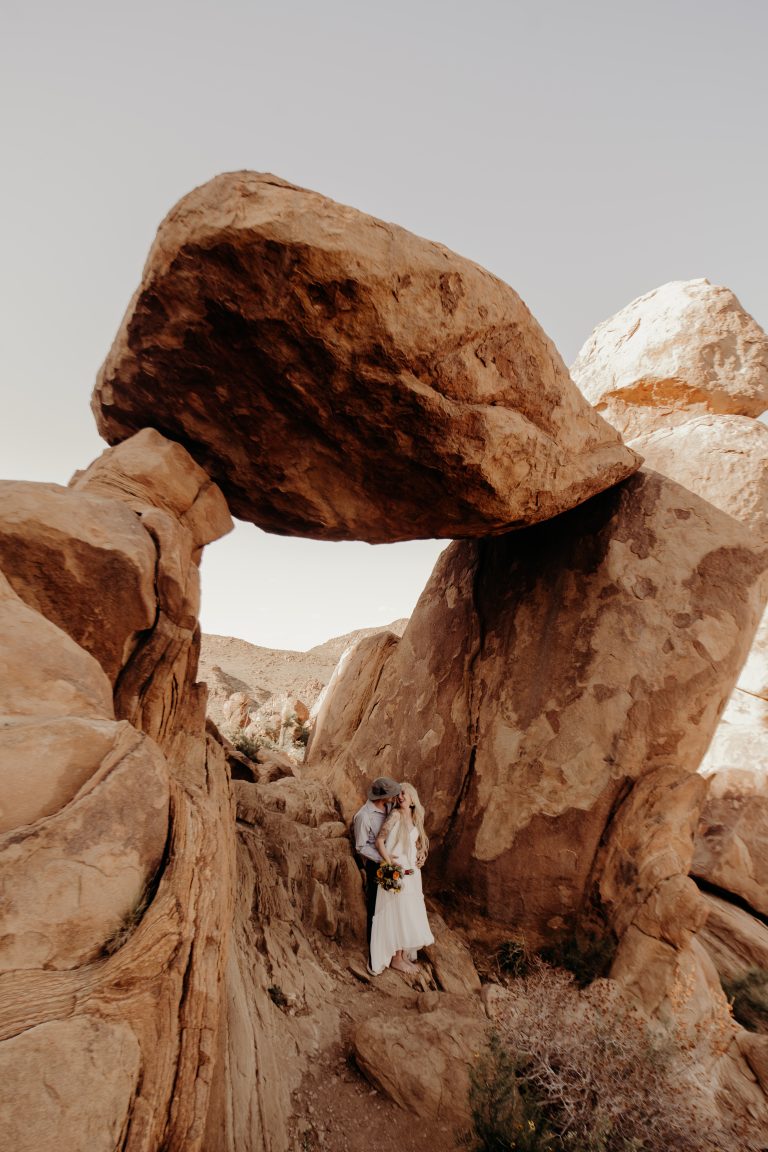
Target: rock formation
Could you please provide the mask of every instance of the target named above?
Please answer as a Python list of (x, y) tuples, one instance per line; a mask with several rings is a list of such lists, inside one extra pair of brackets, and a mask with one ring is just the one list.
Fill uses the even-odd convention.
[(482, 536), (555, 515), (634, 472), (639, 460), (579, 396), (556, 350), (514, 291), (484, 270), (442, 247), (269, 175), (241, 172), (220, 176), (183, 198), (161, 225), (144, 273), (98, 381), (93, 404), (100, 431), (113, 445), (149, 424), (184, 445), (220, 484), (235, 515), (276, 533), (377, 542), (423, 537)]
[(313, 724), (307, 747), (307, 757), (321, 763), (328, 754), (345, 745), (359, 727), (383, 668), (399, 639), (396, 634), (386, 631), (378, 634), (362, 638), (343, 654), (326, 688), (318, 699), (314, 712)]
[(745, 655), (765, 598), (768, 551), (733, 520), (681, 487), (652, 473), (640, 473), (625, 484), (546, 524), (482, 542), (455, 543), (442, 556), (403, 636), (382, 669), (353, 735), (343, 722), (334, 756), (311, 749), (308, 762), (330, 778), (347, 817), (357, 803), (364, 774), (411, 778), (429, 799), (430, 831), (442, 845), (441, 882), (460, 890), (476, 912), (541, 937), (579, 911), (590, 889), (595, 855), (613, 811), (625, 801), (637, 779), (671, 765), (692, 773), (703, 755)]
[(768, 342), (764, 333), (729, 289), (698, 280), (671, 282), (633, 301), (611, 318), (598, 326), (583, 346), (571, 372), (586, 397), (629, 441), (647, 431), (669, 427), (706, 413), (757, 417), (768, 408)]
[[(654, 468), (682, 483), (748, 527), (756, 541), (768, 539), (768, 427), (754, 419), (768, 408), (768, 339), (728, 290), (700, 281), (668, 285), (635, 301), (593, 332), (572, 370), (584, 392)], [(706, 918), (692, 943), (700, 949), (700, 962), (715, 966), (722, 979), (731, 980), (768, 964), (765, 922), (768, 872), (768, 618), (763, 616), (745, 665), (699, 770), (709, 780), (689, 865), (691, 873), (704, 888), (703, 905)], [(768, 1044), (763, 1038), (738, 1035), (738, 1046), (765, 1091)], [(670, 908), (672, 921), (695, 926), (682, 910)]]
[(231, 810), (223, 754), (204, 734), (204, 692), (193, 684), (197, 634), (197, 566), (201, 547), (231, 526), (223, 497), (183, 449), (148, 430), (103, 456), (67, 490), (47, 485), (4, 486), (0, 524), (2, 644), (0, 760), (8, 784), (2, 805), (0, 971), (0, 1082), (13, 1096), (13, 1111), (3, 1111), (3, 1146), (20, 1151), (62, 1148), (198, 1148), (207, 1112), (211, 1059), (207, 1041), (217, 1028), (232, 902)]
[[(746, 331), (730, 381), (718, 369), (706, 377), (707, 351), (697, 352), (696, 339), (713, 338), (723, 292), (693, 286), (690, 293), (716, 314), (678, 334), (656, 331), (654, 315), (640, 317), (644, 343), (635, 389), (623, 364), (622, 427), (645, 433), (631, 443), (656, 467), (705, 496), (706, 502), (650, 471), (545, 524), (481, 543), (455, 544), (443, 555), (404, 635), (381, 669), (363, 660), (354, 680), (365, 707), (354, 731), (344, 721), (354, 686), (323, 705), (338, 726), (339, 738), (309, 752), (314, 772), (330, 780), (346, 812), (354, 805), (363, 773), (411, 777), (429, 798), (433, 832), (440, 847), (437, 887), (452, 887), (476, 935), (489, 932), (489, 920), (538, 940), (572, 931), (574, 922), (606, 922), (619, 943), (611, 973), (650, 1013), (692, 1043), (718, 1092), (766, 1125), (765, 1101), (754, 1089), (754, 1066), (742, 1058), (714, 967), (699, 935), (710, 907), (688, 875), (704, 858), (701, 838), (694, 858), (694, 836), (706, 791), (706, 780), (695, 774), (741, 666), (765, 600), (766, 429), (742, 415), (707, 415), (725, 400), (704, 404), (708, 383), (758, 405), (765, 338), (728, 295), (723, 347), (734, 330)], [(722, 804), (709, 823), (728, 843), (709, 843), (711, 857), (741, 874), (743, 894), (760, 886), (762, 835), (742, 817), (733, 832), (721, 829)], [(609, 322), (610, 340), (593, 337), (573, 371), (585, 365), (611, 398), (615, 355), (638, 330), (638, 307), (629, 307), (626, 332)], [(679, 394), (647, 387), (652, 358), (657, 381), (683, 371), (662, 363), (666, 338), (670, 359), (699, 365), (695, 391), (682, 380)], [(756, 859), (749, 861), (738, 833), (747, 835)], [(613, 420), (618, 401), (601, 405)], [(762, 809), (744, 805), (759, 823)]]
[[(296, 1128), (291, 1114), (320, 1064), (324, 1098), (344, 1093), (346, 1078), (331, 1065), (353, 1052), (373, 1085), (428, 1125), (435, 1152), (447, 1150), (468, 1120), (466, 1092), (495, 998), (475, 966), (488, 946), (524, 934), (529, 945), (565, 939), (584, 926), (616, 946), (611, 978), (689, 1059), (708, 1088), (711, 1111), (749, 1127), (738, 1152), (763, 1146), (768, 1136), (767, 1045), (731, 1021), (717, 974), (765, 956), (766, 941), (749, 910), (698, 889), (691, 867), (758, 907), (765, 876), (760, 813), (723, 787), (710, 793), (710, 830), (693, 839), (708, 782), (696, 772), (759, 623), (768, 588), (768, 543), (762, 530), (764, 437), (753, 429), (736, 480), (720, 465), (739, 440), (733, 422), (761, 403), (761, 337), (720, 289), (677, 289), (677, 315), (695, 315), (708, 349), (691, 338), (666, 377), (653, 328), (670, 331), (669, 307), (642, 329), (644, 384), (630, 386), (622, 324), (580, 359), (584, 372), (602, 380), (601, 347), (622, 363), (619, 407), (628, 422), (638, 408), (649, 458), (689, 460), (724, 495), (725, 509), (654, 470), (635, 471), (639, 458), (578, 394), (554, 349), (511, 288), (446, 250), (273, 178), (244, 173), (221, 177), (186, 197), (164, 223), (94, 396), (99, 425), (115, 445), (66, 487), (0, 484), (0, 1003), (0, 1120), (3, 1146), (22, 1152), (80, 1148), (145, 1152), (273, 1152), (322, 1143), (322, 1127)], [(205, 719), (205, 685), (198, 683), (200, 555), (232, 522), (218, 479), (238, 513), (276, 531), (378, 540), (433, 534), (466, 536), (444, 552), (405, 632), (363, 638), (341, 663), (318, 711), (308, 773), (280, 757), (243, 762)], [(408, 983), (391, 971), (372, 984), (364, 965), (364, 907), (346, 823), (368, 778), (383, 773), (412, 779), (427, 799), (433, 845), (428, 872), (436, 939), (420, 975)], [(649, 395), (670, 408), (670, 427), (651, 427)], [(684, 422), (682, 396), (704, 410), (701, 420)], [(248, 692), (235, 713), (248, 721)]]
[[(593, 332), (572, 370), (584, 391), (647, 459), (648, 464), (691, 489), (747, 526), (756, 540), (768, 538), (768, 427), (753, 418), (768, 408), (768, 339), (728, 290), (700, 281), (671, 284), (637, 300)], [(710, 779), (709, 797), (703, 809), (692, 869), (697, 878), (739, 898), (761, 916), (768, 911), (765, 885), (768, 880), (768, 619), (763, 618), (735, 689), (699, 770)]]

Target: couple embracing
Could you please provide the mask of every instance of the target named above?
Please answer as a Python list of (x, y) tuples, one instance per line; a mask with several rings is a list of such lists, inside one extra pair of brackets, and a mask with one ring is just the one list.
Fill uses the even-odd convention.
[[(429, 842), (424, 830), (424, 811), (415, 788), (410, 783), (399, 783), (388, 777), (379, 777), (372, 784), (367, 801), (354, 817), (355, 848), (364, 863), (366, 884), (367, 928), (370, 972), (378, 976), (387, 966), (407, 974), (419, 971), (414, 962), (418, 949), (434, 942), (428, 923), (422, 891), (421, 870), (427, 856)], [(384, 876), (382, 865), (396, 865), (398, 887), (386, 888), (380, 882)]]

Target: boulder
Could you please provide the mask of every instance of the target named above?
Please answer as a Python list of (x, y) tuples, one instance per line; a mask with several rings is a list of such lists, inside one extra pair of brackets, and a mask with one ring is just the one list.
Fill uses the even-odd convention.
[(700, 941), (706, 949), (722, 979), (733, 980), (742, 975), (751, 968), (768, 969), (768, 925), (755, 917), (748, 911), (721, 897), (705, 891), (702, 896), (707, 912), (707, 918), (698, 935)]
[(390, 1011), (385, 1015), (371, 1017), (358, 1027), (354, 1036), (355, 1059), (366, 1077), (404, 1109), (421, 1117), (449, 1122), (462, 1129), (469, 1128), (469, 1073), (487, 1042), (488, 1020), (481, 1013), (478, 1000), (477, 1014), (460, 1014), (442, 1006), (425, 1014), (411, 1011)]
[(286, 775), (265, 783), (237, 782), (234, 789), (240, 818), (253, 823), (255, 813), (268, 811), (284, 814), (293, 822), (312, 827), (338, 823), (338, 814), (333, 796), (327, 786), (317, 781), (301, 781), (294, 777)]
[(298, 723), (303, 725), (309, 720), (310, 710), (304, 702), (304, 701), (295, 696), (290, 702), (291, 709), (295, 713)]
[(21, 600), (0, 571), (0, 716), (34, 715), (39, 717), (70, 716), (109, 719), (114, 717), (111, 685), (100, 664), (57, 626)]
[(162, 436), (153, 427), (142, 427), (135, 435), (121, 443), (118, 450), (107, 450), (86, 469), (76, 473), (69, 485), (77, 491), (83, 490), (123, 502), (140, 514), (152, 507), (172, 515), (189, 534), (195, 550), (224, 536), (234, 527), (222, 492), (182, 446)]
[(354, 734), (369, 703), (384, 665), (399, 641), (397, 634), (386, 631), (372, 636), (363, 637), (342, 654), (328, 684), (317, 701), (313, 725), (307, 746), (305, 763), (309, 765), (321, 763), (329, 752), (343, 746)]
[(157, 747), (126, 723), (113, 724), (111, 746), (98, 767), (74, 797), (58, 811), (6, 834), (0, 841), (0, 973), (11, 970), (72, 968), (92, 960), (137, 923), (148, 888), (160, 865), (167, 841), (169, 792), (168, 767)]
[(592, 865), (614, 810), (638, 779), (659, 769), (694, 772), (708, 744), (762, 609), (768, 553), (745, 528), (700, 498), (656, 474), (644, 472), (554, 521), (483, 542), (454, 543), (441, 557), (400, 642), (384, 666), (379, 683), (352, 739), (310, 771), (330, 782), (348, 819), (368, 777), (405, 775), (414, 781), (428, 804), (428, 830), (437, 848), (424, 873), (428, 885), (452, 890), (466, 909), (536, 937), (560, 931), (577, 913), (592, 882)]
[(768, 789), (766, 785), (767, 767), (764, 760), (756, 771), (719, 768), (709, 781), (710, 786), (706, 804), (702, 811), (691, 869), (693, 875), (723, 890), (736, 895), (758, 914), (768, 918)]
[(141, 1054), (135, 1035), (127, 1024), (84, 1014), (70, 1019), (41, 1023), (0, 1044), (0, 1077), (3, 1087), (3, 1100), (0, 1104), (0, 1128), (7, 1152), (46, 1152), (86, 1149), (90, 1152), (110, 1152), (123, 1146), (135, 1103), (141, 1072)]
[(111, 505), (130, 508), (155, 548), (153, 627), (147, 628), (120, 672), (115, 697), (116, 713), (152, 737), (167, 751), (184, 722), (183, 713), (190, 701), (189, 687), (195, 682), (199, 649), (200, 552), (203, 545), (231, 530), (232, 522), (223, 495), (181, 445), (172, 443), (150, 428), (104, 452), (96, 462), (73, 478), (69, 490), (74, 501), (82, 494), (108, 498)]
[(760, 421), (741, 416), (725, 415), (704, 415), (670, 426), (665, 425), (648, 434), (636, 437), (631, 443), (645, 458), (646, 466), (678, 482), (757, 531), (765, 532), (768, 527), (768, 427)]
[(635, 300), (593, 331), (572, 367), (573, 378), (589, 401), (628, 439), (708, 413), (757, 417), (768, 408), (768, 338), (729, 289), (699, 279), (671, 282)]
[(273, 532), (333, 540), (356, 539), (380, 542), (422, 537), (482, 536), (545, 519), (579, 503), (633, 472), (640, 461), (582, 399), (556, 350), (513, 290), (481, 268), (442, 247), (269, 175), (241, 172), (221, 175), (186, 196), (162, 222), (139, 286), (97, 381), (92, 403), (99, 430), (112, 445), (149, 425), (186, 447), (224, 491), (234, 514)]
[(429, 921), (434, 937), (434, 943), (425, 950), (439, 988), (448, 995), (471, 996), (481, 993), (481, 983), (468, 945), (459, 933), (449, 928), (442, 917), (433, 910), (429, 911)]
[(152, 538), (142, 526), (138, 516), (123, 504), (88, 492), (76, 492), (56, 485), (2, 481), (0, 485), (0, 566), (19, 596), (66, 632), (99, 661), (113, 684), (138, 643), (138, 636), (153, 624), (156, 609), (155, 590), (156, 551)]
[(296, 763), (287, 754), (275, 749), (259, 747), (255, 755), (254, 761), (258, 767), (259, 783), (271, 783), (286, 777), (297, 777), (299, 774)]
[(706, 919), (706, 908), (697, 887), (688, 875), (694, 848), (693, 841), (701, 801), (706, 792), (706, 782), (687, 765), (675, 768), (664, 766), (645, 774), (635, 782), (615, 812), (596, 860), (594, 870), (601, 903), (620, 942), (631, 925), (635, 925), (647, 937), (659, 939), (678, 949), (687, 945)]
[(32, 824), (43, 817), (53, 815), (71, 801), (81, 788), (94, 774), (114, 745), (116, 729), (114, 722), (108, 720), (76, 717), (5, 716), (0, 719), (0, 778), (3, 784), (0, 799), (0, 835), (20, 826)]

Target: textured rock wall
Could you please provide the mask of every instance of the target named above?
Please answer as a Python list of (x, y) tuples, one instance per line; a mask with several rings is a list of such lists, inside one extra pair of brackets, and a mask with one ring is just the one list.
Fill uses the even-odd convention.
[[(687, 487), (648, 470), (545, 525), (484, 542), (455, 544), (443, 555), (400, 643), (388, 658), (356, 733), (310, 758), (313, 772), (330, 780), (345, 810), (351, 812), (366, 777), (382, 773), (415, 780), (428, 801), (438, 854), (431, 860), (433, 885), (449, 889), (478, 935), (488, 931), (488, 917), (507, 933), (522, 929), (532, 942), (572, 931), (575, 922), (607, 923), (618, 944), (612, 974), (685, 1050), (693, 1051), (722, 1111), (749, 1117), (755, 1132), (768, 1132), (768, 1116), (754, 1043), (731, 1021), (703, 928), (711, 906), (688, 875), (702, 866), (702, 835), (693, 847), (707, 783), (697, 771), (748, 650), (766, 598), (765, 482), (768, 435), (752, 418), (765, 403), (765, 337), (728, 292), (696, 283), (653, 293), (598, 330), (573, 368), (577, 380), (653, 466)], [(730, 796), (731, 817), (704, 809), (710, 876), (739, 873), (741, 894), (759, 887), (762, 807), (751, 800), (736, 813)], [(754, 658), (749, 663), (752, 680), (767, 681)], [(324, 705), (342, 716), (344, 701)]]
[[(584, 392), (645, 457), (648, 464), (683, 484), (748, 527), (755, 541), (766, 541), (768, 529), (768, 427), (755, 419), (768, 407), (768, 338), (728, 290), (701, 280), (668, 285), (637, 300), (593, 332), (572, 370)], [(768, 873), (768, 665), (765, 616), (699, 771), (708, 778), (708, 789), (690, 811), (701, 819), (680, 826), (676, 852), (707, 893), (696, 902), (689, 880), (664, 881), (658, 889), (660, 934), (655, 942), (637, 939), (637, 948), (620, 951), (616, 964), (626, 984), (641, 989), (647, 1002), (665, 992), (658, 1011), (670, 1017), (676, 1000), (686, 999), (695, 1034), (710, 1031), (701, 1063), (726, 1099), (755, 1120), (755, 1131), (764, 1128), (763, 1107), (754, 1086), (768, 1092), (768, 1039), (738, 1030), (728, 1047), (711, 1042), (713, 1014), (721, 995), (715, 973), (730, 980), (752, 967), (765, 967), (765, 887)], [(666, 923), (677, 938), (688, 974), (685, 992), (667, 954), (668, 978), (663, 980), (665, 943), (673, 943)], [(656, 818), (666, 815), (667, 803), (659, 803)]]
[(222, 751), (205, 733), (205, 689), (195, 684), (198, 575), (200, 548), (231, 526), (224, 498), (182, 449), (149, 430), (103, 456), (67, 490), (53, 485), (0, 485), (0, 644), (0, 768), (6, 782), (0, 840), (0, 1087), (3, 1146), (19, 1151), (85, 1147), (153, 1152), (159, 1147), (190, 1151), (202, 1147), (219, 1019), (234, 880), (229, 783)]
[[(768, 339), (729, 291), (701, 280), (668, 285), (635, 301), (593, 332), (572, 370), (578, 383), (611, 421), (626, 434), (652, 467), (677, 480), (750, 528), (756, 540), (768, 538), (768, 426), (754, 418), (768, 407)], [(768, 619), (764, 618), (700, 770), (712, 782), (698, 832), (692, 870), (698, 878), (736, 895), (763, 916), (768, 906), (764, 888), (768, 877)]]
[(619, 487), (544, 525), (480, 543), (456, 543), (441, 558), (403, 637), (385, 665), (378, 686), (348, 747), (338, 746), (330, 779), (347, 815), (353, 810), (365, 776), (384, 774), (413, 780), (428, 799), (431, 831), (440, 847), (440, 883), (456, 887), (476, 910), (496, 921), (543, 936), (579, 911), (588, 892), (595, 855), (613, 811), (639, 778), (658, 769), (696, 770), (744, 658), (763, 603), (768, 552), (734, 521), (676, 484), (650, 473), (641, 473)]

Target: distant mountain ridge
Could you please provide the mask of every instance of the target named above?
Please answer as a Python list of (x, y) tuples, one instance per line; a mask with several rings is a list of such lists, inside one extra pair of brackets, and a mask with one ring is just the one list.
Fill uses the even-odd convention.
[(216, 720), (217, 705), (234, 691), (245, 691), (256, 700), (264, 700), (271, 696), (284, 694), (301, 699), (310, 708), (322, 689), (328, 682), (339, 659), (346, 648), (361, 638), (387, 631), (402, 635), (408, 622), (407, 618), (400, 618), (385, 626), (360, 629), (328, 640), (304, 652), (265, 648), (238, 638), (206, 634), (202, 634), (198, 679), (209, 684), (211, 712)]

